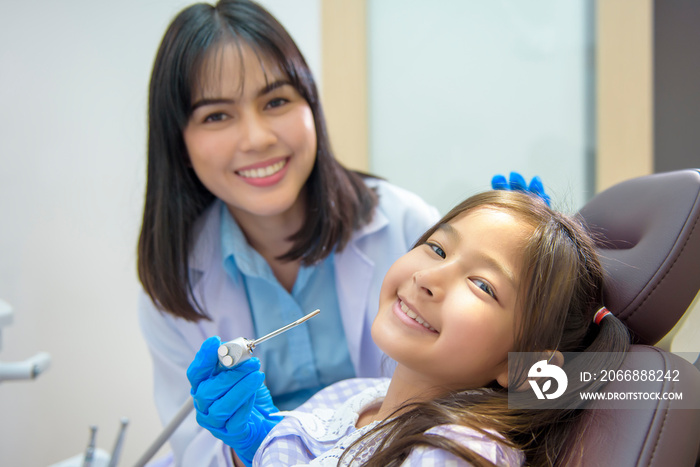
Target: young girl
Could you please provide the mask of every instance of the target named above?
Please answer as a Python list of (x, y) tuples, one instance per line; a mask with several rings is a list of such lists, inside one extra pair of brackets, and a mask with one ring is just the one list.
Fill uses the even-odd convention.
[[(548, 465), (561, 463), (566, 453), (561, 448), (576, 435), (572, 430), (580, 412), (573, 409), (509, 408), (508, 388), (529, 389), (526, 370), (542, 358), (567, 369), (577, 361), (565, 362), (561, 352), (615, 352), (621, 359), (630, 341), (625, 326), (610, 314), (595, 325), (593, 317), (601, 306), (603, 274), (590, 238), (579, 222), (550, 210), (541, 199), (519, 193), (496, 191), (474, 196), (452, 210), (417, 242), (416, 247), (395, 262), (387, 273), (381, 289), (378, 313), (372, 326), (372, 336), (377, 345), (398, 364), (391, 379), (351, 379), (326, 388), (279, 423), (267, 399), (258, 361), (246, 362), (234, 370), (220, 372), (216, 367), (217, 337), (206, 341), (189, 370), (198, 421), (232, 448), (248, 466), (257, 447), (253, 465), (356, 465), (379, 466), (404, 465), (443, 465), (449, 459), (476, 465)], [(579, 384), (570, 380), (569, 401), (574, 408)], [(240, 385), (236, 393), (221, 388)], [(621, 363), (605, 361), (605, 368)], [(229, 409), (229, 417), (219, 416)]]

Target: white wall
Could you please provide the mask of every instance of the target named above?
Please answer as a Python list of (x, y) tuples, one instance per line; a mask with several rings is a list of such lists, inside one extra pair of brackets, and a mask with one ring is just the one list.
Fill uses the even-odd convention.
[(416, 192), (444, 212), (469, 195), (490, 188), (491, 175), (518, 171), (530, 178), (538, 173), (559, 207), (575, 210), (592, 195), (588, 166), (593, 155), (592, 120), (592, 29), (588, 21), (592, 0), (561, 1), (557, 0), (444, 0), (429, 3), (422, 0), (369, 0), (370, 144), (372, 171)]
[[(132, 465), (162, 429), (152, 404), (151, 362), (137, 324), (135, 251), (144, 193), (147, 84), (156, 48), (170, 19), (189, 2), (178, 0), (124, 0), (117, 2), (86, 0), (0, 2), (0, 265), (0, 297), (15, 308), (14, 324), (2, 329), (1, 361), (21, 361), (42, 350), (52, 354), (52, 367), (36, 380), (0, 383), (0, 466), (49, 465), (82, 452), (87, 444), (90, 425), (98, 425), (97, 445), (110, 452), (122, 417), (130, 418), (120, 465)], [(263, 2), (290, 28), (317, 75), (320, 64), (319, 0), (269, 0)]]

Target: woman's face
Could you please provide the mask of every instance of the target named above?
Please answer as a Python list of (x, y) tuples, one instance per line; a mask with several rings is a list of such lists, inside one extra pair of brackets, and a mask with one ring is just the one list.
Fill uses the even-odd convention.
[(440, 227), (424, 244), (418, 246), (396, 261), (385, 276), (380, 295), (380, 307), (372, 328), (372, 337), (381, 349), (400, 364), (397, 371), (405, 371), (416, 386), (428, 389), (455, 390), (482, 387), (495, 380), (505, 383), (507, 375), (507, 355), (513, 348), (519, 307), (517, 298), (521, 277), (522, 247), (533, 230), (507, 211), (489, 207), (482, 207), (467, 212)]
[(277, 66), (263, 59), (263, 63), (249, 46), (226, 45), (205, 62), (199, 86), (193, 90), (192, 114), (183, 133), (190, 163), (203, 185), (217, 197), (225, 202), (234, 216), (283, 216), (292, 213), (303, 215), (304, 207), (300, 193), (315, 163), (317, 144), (313, 115), (310, 107)]

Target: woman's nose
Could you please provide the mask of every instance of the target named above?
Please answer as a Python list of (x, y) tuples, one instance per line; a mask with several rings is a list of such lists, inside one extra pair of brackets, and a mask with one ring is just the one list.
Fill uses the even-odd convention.
[(263, 116), (254, 111), (242, 113), (241, 117), (240, 150), (246, 152), (260, 152), (265, 150), (275, 143), (277, 139), (269, 121)]

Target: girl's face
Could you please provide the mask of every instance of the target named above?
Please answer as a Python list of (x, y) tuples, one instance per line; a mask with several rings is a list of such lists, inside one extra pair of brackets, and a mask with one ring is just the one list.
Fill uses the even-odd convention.
[(226, 203), (234, 216), (279, 216), (292, 212), (303, 213), (303, 198), (299, 195), (315, 163), (317, 143), (313, 115), (310, 107), (279, 69), (269, 61), (259, 59), (255, 52), (247, 46), (239, 48), (228, 44), (204, 63), (200, 86), (193, 90), (193, 112), (183, 133), (191, 165), (204, 186)]
[(448, 391), (482, 387), (497, 379), (503, 385), (507, 380), (507, 354), (513, 347), (519, 310), (517, 298), (521, 276), (522, 248), (532, 229), (508, 212), (493, 207), (480, 207), (462, 214), (438, 229), (425, 244), (419, 245), (395, 262), (386, 275), (381, 289), (379, 311), (372, 327), (372, 337), (380, 348), (399, 363), (397, 370), (406, 372), (417, 387)]

